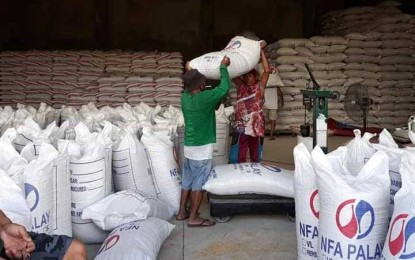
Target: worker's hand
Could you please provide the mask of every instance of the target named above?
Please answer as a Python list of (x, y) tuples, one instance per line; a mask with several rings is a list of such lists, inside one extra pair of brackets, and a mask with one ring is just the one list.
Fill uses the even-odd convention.
[(185, 66), (185, 70), (187, 71), (192, 69), (190, 66), (190, 62), (188, 61)]
[(35, 248), (35, 246), (32, 240), (24, 227), (17, 224), (12, 223), (2, 226), (0, 232), (0, 237), (4, 243), (4, 247), (6, 255), (10, 258), (15, 259), (22, 259), (20, 258), (26, 259)]
[(222, 64), (228, 66), (230, 65), (230, 61), (229, 57), (228, 57), (225, 55), (222, 60), (221, 63)]
[(262, 49), (264, 49), (267, 45), (267, 44), (265, 40), (261, 40), (260, 43), (261, 50)]

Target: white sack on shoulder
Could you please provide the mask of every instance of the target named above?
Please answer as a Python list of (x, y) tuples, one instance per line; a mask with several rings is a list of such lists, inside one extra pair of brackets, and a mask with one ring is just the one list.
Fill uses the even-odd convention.
[(166, 240), (175, 226), (164, 220), (155, 218), (147, 218), (149, 219), (128, 223), (120, 226), (113, 230), (106, 239), (97, 253), (96, 260), (112, 260), (116, 259), (133, 260), (156, 260), (160, 249), (165, 240)]
[(209, 179), (203, 187), (203, 189), (213, 194), (222, 195), (253, 194), (264, 194), (280, 196), (292, 198), (294, 197), (293, 171), (291, 171), (268, 165), (256, 163), (243, 163), (239, 164), (231, 164), (215, 166), (209, 176)]
[(31, 220), (31, 215), (21, 188), (16, 185), (13, 180), (9, 177), (7, 173), (0, 169), (0, 208), (9, 219), (14, 223), (22, 225), (29, 231), (32, 229)]
[(190, 67), (197, 70), (209, 79), (220, 79), (220, 73), (219, 69), (221, 61), (226, 54), (230, 59), (231, 63), (228, 67), (230, 78), (238, 77), (248, 72), (256, 66), (260, 58), (260, 41), (251, 40), (241, 36), (235, 36), (222, 51), (207, 53), (190, 61)]
[(169, 204), (146, 193), (141, 191), (130, 190), (126, 190), (111, 195), (89, 206), (83, 211), (82, 218), (85, 219), (92, 219), (97, 226), (104, 230), (112, 231), (116, 227), (133, 221), (145, 219), (149, 217), (153, 217), (168, 220), (172, 218), (174, 210)]

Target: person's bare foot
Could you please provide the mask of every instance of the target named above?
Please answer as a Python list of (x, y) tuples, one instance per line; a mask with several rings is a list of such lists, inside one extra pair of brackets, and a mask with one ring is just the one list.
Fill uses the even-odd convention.
[(178, 215), (176, 215), (176, 220), (181, 221), (188, 219), (190, 215), (188, 215), (190, 214), (186, 212), (182, 213), (181, 214), (180, 211)]
[(275, 137), (271, 136), (269, 138), (270, 141), (275, 140)]

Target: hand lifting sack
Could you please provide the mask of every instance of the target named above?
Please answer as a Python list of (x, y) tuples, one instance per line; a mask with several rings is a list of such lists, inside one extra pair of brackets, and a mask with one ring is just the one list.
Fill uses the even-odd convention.
[(400, 167), (400, 171), (402, 179), (402, 188), (395, 194), (395, 202), (393, 214), (391, 219), (382, 254), (382, 259), (415, 259), (415, 253), (415, 200), (413, 199), (415, 196), (415, 153), (404, 152)]
[(388, 158), (384, 152), (378, 151), (370, 158), (356, 176), (350, 174), (344, 165), (345, 149), (341, 149), (342, 155), (339, 159), (337, 164), (328, 159), (329, 155), (325, 155), (318, 146), (311, 152), (311, 163), (316, 174), (320, 200), (319, 215), (319, 231), (318, 259), (357, 259), (362, 256), (366, 259), (380, 259), (389, 220), (389, 198), (390, 186)]
[(83, 210), (82, 219), (91, 219), (99, 227), (104, 230), (112, 231), (114, 229), (118, 226), (134, 221), (146, 219), (149, 217), (154, 217), (166, 220), (167, 221), (172, 218), (174, 211), (173, 207), (166, 202), (160, 200), (153, 196), (142, 191), (134, 190), (124, 190), (108, 196), (105, 198), (89, 206)]
[(230, 78), (234, 78), (242, 75), (248, 72), (254, 68), (260, 59), (260, 53), (261, 49), (260, 45), (260, 41), (251, 40), (241, 36), (235, 36), (224, 49), (218, 52), (213, 52), (205, 54), (190, 61), (189, 65), (192, 69), (196, 69), (208, 78), (217, 80), (220, 79), (220, 73), (219, 69), (221, 61), (225, 55), (232, 61), (228, 67)]
[(280, 196), (294, 198), (293, 171), (283, 169), (273, 166), (257, 163), (243, 163), (239, 164), (233, 164), (219, 165), (213, 168), (209, 176), (208, 180), (203, 187), (203, 189), (213, 194), (222, 195), (253, 194), (263, 194)]
[(106, 239), (97, 253), (96, 260), (111, 260), (115, 259), (134, 260), (156, 260), (160, 249), (165, 240), (166, 240), (175, 226), (164, 220), (156, 218), (149, 218), (145, 220), (128, 223), (120, 226), (113, 230)]

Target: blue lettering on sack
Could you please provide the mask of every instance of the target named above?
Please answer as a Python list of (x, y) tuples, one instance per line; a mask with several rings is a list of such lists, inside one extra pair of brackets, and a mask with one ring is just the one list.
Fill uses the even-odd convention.
[(32, 229), (36, 229), (41, 228), (49, 224), (49, 213), (45, 212), (38, 219), (35, 215), (33, 218), (32, 223)]
[(324, 259), (329, 259), (337, 257), (343, 258), (343, 255), (345, 255), (346, 259), (355, 259), (370, 260), (379, 259), (381, 256), (383, 248), (383, 243), (378, 243), (374, 246), (367, 245), (363, 245), (347, 244), (339, 242), (323, 236), (321, 235), (320, 248), (325, 257)]
[(319, 227), (306, 224), (300, 222), (300, 235), (304, 237), (313, 239), (317, 237), (318, 237), (318, 228)]

